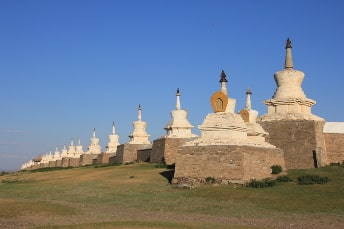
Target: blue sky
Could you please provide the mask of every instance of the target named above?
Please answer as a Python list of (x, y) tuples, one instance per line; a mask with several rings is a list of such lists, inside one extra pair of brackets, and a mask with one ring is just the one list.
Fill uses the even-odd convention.
[[(116, 125), (116, 132), (120, 137), (120, 143), (126, 143), (133, 128), (131, 123), (137, 120), (137, 107), (142, 104), (142, 120), (148, 122), (147, 131), (151, 141), (165, 134), (164, 127), (170, 119), (169, 112), (175, 108), (175, 94), (178, 87), (181, 91), (181, 107), (189, 111), (188, 119), (197, 128), (211, 109), (209, 101), (212, 94), (220, 88), (219, 80), (222, 68), (227, 73), (229, 97), (237, 99), (236, 112), (245, 107), (245, 94), (247, 87), (252, 90), (252, 106), (262, 115), (268, 111), (262, 101), (271, 98), (276, 88), (273, 73), (284, 68), (285, 42), (288, 37), (292, 40), (294, 68), (305, 72), (303, 88), (308, 98), (318, 101), (313, 108), (313, 113), (330, 121), (344, 121), (344, 111), (342, 90), (344, 74), (344, 1), (312, 0), (269, 1), (175, 0), (126, 0), (120, 1), (92, 0), (50, 0), (38, 1), (0, 0), (0, 105), (0, 170), (18, 169), (20, 165), (38, 155), (70, 143), (70, 139), (80, 137), (85, 151), (95, 127), (103, 149), (107, 143), (113, 120)], [(199, 133), (195, 127), (194, 132)]]

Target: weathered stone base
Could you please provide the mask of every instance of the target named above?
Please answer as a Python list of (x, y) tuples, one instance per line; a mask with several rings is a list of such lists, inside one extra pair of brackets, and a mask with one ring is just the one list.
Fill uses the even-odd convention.
[(261, 121), (262, 128), (270, 134), (266, 137), (266, 141), (275, 146), (283, 150), (284, 152), (286, 167), (289, 169), (312, 168), (327, 165), (327, 159), (326, 152), (324, 135), (323, 133), (324, 121), (300, 120), (282, 120), (278, 121)]
[(210, 145), (208, 146), (183, 146), (178, 149), (177, 153), (175, 171), (174, 177), (172, 183), (180, 185), (197, 186), (197, 184), (204, 182), (207, 177), (212, 177), (220, 183), (244, 183), (252, 179), (261, 179), (269, 177), (272, 177), (271, 170), (271, 165), (280, 165), (285, 170), (284, 154), (282, 150), (277, 148), (267, 148), (248, 146), (222, 145)]
[(140, 149), (142, 150), (137, 150), (137, 161), (144, 162), (148, 162), (150, 161), (150, 157), (151, 155), (152, 149)]
[(109, 159), (109, 164), (115, 164), (116, 162), (116, 156), (111, 156)]
[(80, 165), (80, 158), (69, 158), (69, 166), (67, 167), (79, 167)]
[(69, 158), (67, 157), (63, 157), (62, 160), (62, 167), (69, 167)]
[(56, 167), (56, 161), (49, 161), (49, 167)]
[(122, 164), (136, 161), (137, 159), (137, 150), (150, 149), (151, 149), (152, 145), (150, 144), (122, 144), (117, 147), (117, 151), (116, 156), (115, 163), (122, 163)]
[(327, 156), (328, 163), (340, 163), (344, 162), (344, 134), (340, 133), (325, 133), (324, 135), (326, 144), (326, 148)]
[(152, 151), (150, 157), (150, 162), (153, 163), (164, 163), (170, 165), (175, 163), (176, 161), (177, 149), (181, 146), (186, 142), (194, 139), (196, 138), (161, 138), (153, 141)]
[(102, 154), (98, 154), (96, 159), (96, 163), (94, 164), (108, 164), (109, 162), (109, 158), (114, 155), (111, 153), (100, 153)]
[(62, 160), (56, 160), (56, 167), (62, 167)]
[(98, 154), (82, 154), (80, 157), (80, 166), (92, 165), (93, 163), (93, 159), (97, 158)]

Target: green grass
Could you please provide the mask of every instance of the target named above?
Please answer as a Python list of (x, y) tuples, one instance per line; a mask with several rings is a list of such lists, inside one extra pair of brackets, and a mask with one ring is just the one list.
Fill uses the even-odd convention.
[[(16, 219), (18, 223), (26, 222), (32, 226), (41, 226), (45, 228), (109, 228), (113, 227), (126, 228), (227, 228), (254, 227), (258, 228), (283, 227), (292, 223), (300, 226), (314, 223), (327, 226), (328, 221), (335, 225), (344, 226), (344, 167), (330, 166), (318, 169), (300, 170), (290, 170), (288, 176), (295, 182), (277, 182), (275, 186), (261, 189), (250, 188), (239, 185), (229, 185), (207, 184), (194, 189), (182, 189), (173, 187), (162, 174), (169, 169), (163, 168), (157, 168), (154, 164), (140, 163), (125, 166), (85, 167), (76, 168), (65, 170), (56, 170), (33, 173), (29, 171), (8, 174), (0, 177), (0, 206), (9, 206), (0, 210), (0, 220)], [(331, 179), (327, 184), (304, 185), (297, 185), (297, 177), (307, 174), (325, 176)]]

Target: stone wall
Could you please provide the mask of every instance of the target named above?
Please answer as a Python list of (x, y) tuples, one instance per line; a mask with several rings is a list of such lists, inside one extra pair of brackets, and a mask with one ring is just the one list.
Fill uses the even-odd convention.
[(282, 120), (280, 121), (265, 121), (259, 122), (262, 126), (269, 134), (266, 138), (267, 142), (280, 148), (284, 151), (286, 167), (289, 169), (304, 168), (312, 168), (327, 165), (327, 159), (325, 141), (323, 131), (324, 121), (295, 120)]
[(80, 158), (69, 158), (69, 167), (79, 167), (80, 165)]
[(96, 164), (108, 164), (109, 162), (109, 158), (114, 155), (111, 153), (100, 153), (102, 154), (98, 154), (96, 161)]
[(195, 138), (161, 138), (153, 141), (152, 152), (150, 158), (150, 162), (153, 163), (159, 163), (163, 162), (168, 165), (173, 164), (176, 162), (177, 149), (188, 141), (189, 141)]
[(62, 167), (62, 159), (60, 160), (56, 160), (56, 167)]
[(127, 144), (122, 144), (117, 147), (117, 151), (115, 159), (115, 163), (122, 163), (122, 164), (131, 162), (135, 162), (137, 159), (137, 150), (147, 149), (151, 149), (152, 145), (150, 144), (131, 144), (125, 143)]
[(141, 150), (137, 150), (137, 161), (145, 162), (149, 162), (150, 161), (150, 157), (151, 155), (152, 149), (143, 149)]
[(62, 160), (62, 167), (69, 167), (69, 159), (71, 159), (67, 157), (63, 157)]
[(80, 157), (79, 162), (80, 160), (80, 166), (91, 165), (93, 164), (93, 159), (97, 158), (98, 154), (82, 154)]
[(49, 161), (49, 167), (56, 167), (56, 161)]
[(328, 163), (342, 163), (344, 160), (344, 134), (342, 133), (324, 133), (326, 145), (327, 157)]
[(222, 183), (243, 183), (248, 181), (251, 179), (261, 179), (271, 177), (271, 166), (276, 164), (281, 166), (285, 169), (284, 155), (282, 149), (272, 148), (265, 148), (249, 146), (219, 145), (212, 145), (208, 146), (183, 146), (179, 148), (177, 152), (175, 172), (173, 180), (173, 183), (178, 184), (183, 184), (196, 185), (201, 182), (204, 182), (207, 177), (212, 177)]

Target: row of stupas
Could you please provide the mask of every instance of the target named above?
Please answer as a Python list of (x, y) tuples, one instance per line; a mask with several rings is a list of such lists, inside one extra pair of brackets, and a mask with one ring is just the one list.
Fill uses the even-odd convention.
[[(344, 130), (338, 132), (338, 128), (344, 125), (327, 125), (324, 119), (312, 114), (311, 108), (316, 104), (314, 100), (307, 98), (302, 88), (304, 73), (294, 69), (291, 48), (291, 42), (288, 37), (286, 44), (286, 49), (284, 69), (275, 73), (274, 77), (277, 87), (271, 99), (265, 100), (264, 104), (268, 106), (268, 113), (259, 117), (257, 111), (252, 109), (251, 98), (252, 90), (247, 90), (245, 107), (237, 113), (235, 111), (236, 99), (229, 97), (227, 86), (228, 81), (224, 70), (220, 76), (220, 90), (211, 95), (210, 102), (213, 112), (207, 115), (202, 124), (198, 126), (201, 136), (192, 133), (193, 125), (187, 120), (187, 111), (181, 109), (180, 92), (178, 88), (176, 95), (176, 109), (170, 112), (171, 118), (165, 127), (166, 135), (150, 143), (146, 129), (147, 123), (142, 120), (142, 107), (138, 107), (138, 120), (133, 123), (133, 131), (129, 136), (129, 142), (120, 145), (113, 129), (106, 152), (102, 152), (94, 131), (88, 151), (80, 155), (69, 149), (65, 158), (69, 158), (69, 165), (79, 166), (94, 163), (124, 163), (136, 161), (162, 162), (166, 164), (175, 164), (175, 174), (172, 183), (181, 184), (185, 183), (192, 184), (202, 182), (207, 177), (213, 177), (221, 182), (239, 182), (266, 177), (270, 177), (270, 167), (275, 164), (281, 165), (284, 170), (295, 168), (312, 168), (326, 165), (330, 163), (344, 161), (344, 142)], [(54, 160), (57, 153), (44, 155), (40, 160), (30, 162), (25, 168), (41, 163), (46, 165), (48, 160)], [(61, 165), (56, 162), (55, 166)]]
[[(78, 140), (78, 145), (74, 145), (74, 141), (72, 138), (67, 150), (66, 144), (60, 152), (57, 147), (54, 153), (50, 152), (38, 156), (32, 160), (25, 163), (21, 166), (21, 169), (26, 169), (34, 165), (47, 163), (51, 161), (60, 160), (63, 158), (81, 158), (79, 157), (86, 154), (95, 155), (103, 153), (109, 154), (115, 156), (119, 145), (119, 136), (115, 132), (115, 125), (113, 121), (112, 127), (112, 131), (110, 135), (108, 135), (109, 140), (104, 153), (99, 144), (100, 139), (96, 137), (96, 130), (94, 129), (87, 151), (83, 152), (83, 147), (80, 142), (80, 137)], [(191, 125), (187, 118), (187, 111), (181, 109), (180, 95), (180, 91), (178, 87), (176, 95), (176, 109), (171, 111), (171, 119), (164, 128), (166, 132), (165, 138), (187, 138), (198, 137), (198, 135), (192, 133), (193, 125)], [(151, 146), (151, 142), (149, 140), (150, 135), (147, 133), (146, 129), (147, 123), (142, 120), (142, 110), (141, 105), (139, 105), (137, 115), (137, 121), (133, 121), (133, 132), (129, 136), (129, 141), (125, 144), (134, 145), (147, 145)]]

